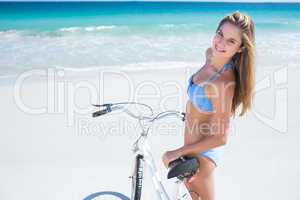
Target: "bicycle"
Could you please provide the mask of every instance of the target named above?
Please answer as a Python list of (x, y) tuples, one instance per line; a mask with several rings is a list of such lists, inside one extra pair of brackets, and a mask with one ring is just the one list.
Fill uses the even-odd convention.
[[(158, 172), (147, 140), (150, 127), (155, 121), (162, 119), (166, 117), (174, 116), (184, 121), (185, 119), (185, 113), (177, 111), (165, 111), (153, 116), (153, 109), (148, 105), (142, 103), (132, 102), (122, 102), (118, 103), (113, 103), (98, 105), (92, 105), (102, 109), (93, 113), (93, 117), (97, 117), (114, 111), (121, 110), (133, 118), (137, 119), (142, 130), (140, 134), (134, 142), (132, 151), (135, 156), (133, 171), (133, 175), (129, 177), (132, 179), (131, 189), (131, 200), (141, 200), (144, 169), (144, 164), (146, 163), (152, 178), (152, 182), (155, 186), (158, 199), (163, 200), (171, 200), (170, 196), (168, 195), (164, 186), (158, 176)], [(172, 178), (177, 177), (176, 184), (176, 191), (172, 199), (181, 200), (193, 200), (183, 182), (185, 178), (188, 178), (195, 174), (199, 166), (199, 164), (196, 158), (188, 157), (182, 157), (170, 163), (170, 169), (167, 177)], [(84, 200), (91, 200), (98, 196), (105, 195), (110, 195), (122, 200), (129, 200), (129, 198), (121, 193), (109, 191), (105, 191), (103, 192), (95, 193), (85, 198)], [(150, 111), (150, 114), (146, 115), (136, 115), (125, 107), (129, 105), (135, 105), (142, 106)]]

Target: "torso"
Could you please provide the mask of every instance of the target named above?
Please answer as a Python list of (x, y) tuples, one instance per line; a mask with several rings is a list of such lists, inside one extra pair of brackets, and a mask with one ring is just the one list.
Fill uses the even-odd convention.
[[(214, 113), (206, 112), (202, 112), (204, 111), (199, 112), (199, 108), (195, 107), (192, 102), (189, 99), (186, 104), (186, 115), (184, 139), (184, 144), (190, 144), (198, 142), (208, 136), (210, 133), (209, 127), (210, 123), (210, 119), (213, 114)], [(199, 71), (193, 76), (193, 81), (196, 85), (202, 83), (210, 76), (215, 72), (212, 68), (208, 67), (206, 67)], [(229, 78), (233, 76), (233, 72), (231, 68), (225, 72), (216, 80), (210, 83), (211, 84), (217, 84), (217, 82), (224, 78)], [(207, 88), (205, 88), (206, 92), (207, 95)]]

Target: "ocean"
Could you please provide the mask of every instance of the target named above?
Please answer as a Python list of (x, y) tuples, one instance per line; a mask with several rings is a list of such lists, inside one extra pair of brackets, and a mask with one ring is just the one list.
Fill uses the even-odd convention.
[(237, 10), (244, 12), (252, 16), (256, 26), (257, 67), (270, 67), (286, 65), (296, 65), (300, 60), (299, 48), (300, 44), (300, 3), (241, 3), (175, 2), (0, 2), (0, 76), (5, 78), (18, 75), (25, 70), (47, 68), (56, 68), (76, 71), (106, 68), (135, 70), (140, 69), (157, 68), (185, 67), (191, 63), (200, 65), (204, 62), (203, 57), (204, 51), (211, 44), (211, 40), (219, 21), (226, 15)]

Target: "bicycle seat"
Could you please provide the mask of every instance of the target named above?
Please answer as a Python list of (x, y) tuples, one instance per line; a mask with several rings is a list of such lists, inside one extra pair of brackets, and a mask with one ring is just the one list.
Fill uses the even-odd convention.
[(193, 176), (197, 171), (198, 170), (200, 165), (197, 158), (195, 157), (191, 157), (183, 156), (185, 157), (181, 157), (169, 163), (169, 170), (167, 176), (168, 179), (176, 177), (180, 180), (183, 180), (184, 178), (188, 178)]

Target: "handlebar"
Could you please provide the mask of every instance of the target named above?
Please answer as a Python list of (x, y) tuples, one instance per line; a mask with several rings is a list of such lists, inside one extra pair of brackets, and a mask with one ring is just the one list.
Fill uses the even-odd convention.
[[(149, 122), (153, 122), (156, 120), (157, 120), (173, 115), (178, 117), (181, 118), (182, 121), (185, 121), (185, 114), (184, 112), (174, 111), (171, 110), (162, 112), (153, 117), (153, 110), (149, 105), (141, 103), (135, 102), (121, 102), (119, 103), (113, 103), (98, 105), (93, 104), (93, 106), (98, 107), (102, 107), (104, 108), (100, 110), (93, 113), (92, 116), (95, 117), (101, 116), (116, 110), (120, 110), (124, 109), (124, 112), (128, 114), (130, 116), (136, 119), (140, 120), (144, 120)], [(150, 110), (151, 114), (147, 116), (148, 115), (136, 115), (129, 110), (124, 106), (128, 105), (132, 105), (133, 104), (143, 106)]]
[[(101, 108), (101, 110), (97, 111), (92, 114), (93, 117), (98, 117), (117, 110), (121, 110), (133, 118), (137, 119), (142, 130), (141, 134), (139, 135), (133, 144), (133, 151), (135, 152), (139, 151), (139, 141), (143, 138), (147, 138), (148, 133), (149, 129), (149, 125), (151, 125), (157, 120), (170, 116), (175, 116), (179, 118), (183, 121), (185, 121), (186, 115), (184, 112), (182, 112), (171, 110), (166, 111), (159, 113), (155, 116), (153, 114), (153, 110), (149, 105), (135, 102), (123, 102), (119, 103), (114, 103), (98, 105), (92, 105), (98, 108)], [(139, 105), (149, 109), (150, 113), (149, 115), (136, 115), (126, 108), (126, 105)]]

